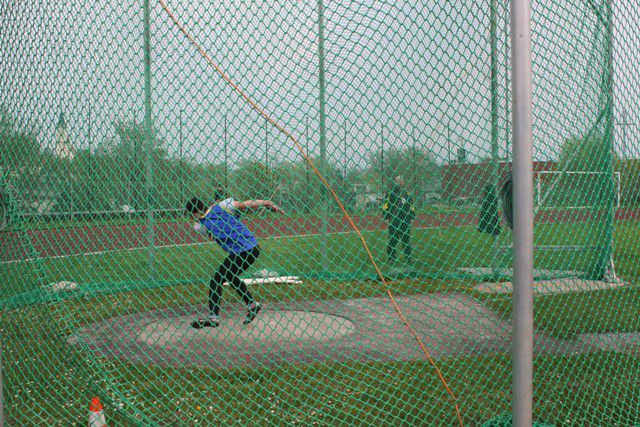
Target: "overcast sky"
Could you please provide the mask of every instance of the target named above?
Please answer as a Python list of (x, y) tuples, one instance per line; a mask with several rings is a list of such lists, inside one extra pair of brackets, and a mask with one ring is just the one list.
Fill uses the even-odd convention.
[[(488, 2), (434, 1), (326, 1), (324, 15), (327, 134), (328, 160), (353, 168), (366, 166), (371, 155), (381, 149), (416, 147), (430, 151), (441, 162), (447, 162), (458, 146), (467, 149), (473, 161), (491, 156), (491, 142), (489, 7)], [(0, 101), (22, 125), (35, 125), (42, 144), (53, 149), (55, 123), (63, 111), (75, 147), (92, 149), (113, 136), (113, 121), (144, 121), (142, 1), (24, 2), (3, 0), (0, 33)], [(216, 64), (256, 102), (314, 154), (319, 154), (318, 13), (317, 2), (167, 0), (167, 4)], [(225, 142), (231, 163), (244, 159), (276, 161), (300, 159), (297, 149), (235, 93), (175, 27), (157, 2), (152, 1), (152, 101), (154, 122), (172, 157), (182, 156), (193, 161), (222, 162)], [(541, 0), (533, 3), (534, 135), (536, 160), (554, 159), (564, 139), (583, 136), (593, 125), (603, 101), (601, 79), (606, 32), (584, 0), (562, 1)], [(619, 0), (615, 2), (614, 38), (616, 146), (619, 154), (638, 157), (640, 80), (638, 76), (640, 20), (637, 1)], [(498, 68), (498, 116), (500, 156), (507, 154), (509, 137), (508, 20), (504, 1), (499, 1), (497, 60)]]

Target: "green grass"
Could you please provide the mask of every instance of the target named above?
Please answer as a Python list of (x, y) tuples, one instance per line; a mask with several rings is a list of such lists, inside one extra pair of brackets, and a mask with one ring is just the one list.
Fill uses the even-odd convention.
[[(178, 369), (144, 364), (132, 364), (116, 359), (98, 359), (99, 367), (96, 371), (81, 354), (71, 354), (55, 326), (44, 324), (36, 331), (10, 327), (4, 351), (6, 369), (8, 425), (86, 425), (88, 400), (96, 392), (102, 396), (109, 425), (151, 425), (149, 419), (161, 420), (159, 425), (366, 425), (456, 425), (455, 403), (459, 405), (464, 425), (478, 425), (510, 409), (510, 354), (441, 359), (436, 362), (456, 397), (456, 401), (446, 392), (430, 363), (417, 361), (384, 363), (334, 363), (303, 365), (286, 365), (273, 369), (242, 369), (221, 371), (200, 367)], [(631, 425), (640, 420), (637, 410), (640, 394), (635, 375), (629, 375), (640, 370), (640, 361), (636, 355), (603, 352), (578, 355), (547, 356), (535, 358), (535, 420), (557, 425)], [(24, 313), (21, 325), (26, 326), (33, 317)], [(49, 336), (45, 345), (35, 337), (39, 335)], [(37, 405), (38, 412), (25, 409)], [(15, 313), (9, 321), (16, 321)]]
[[(552, 295), (536, 296), (534, 300), (534, 322), (536, 330), (546, 333), (557, 338), (571, 338), (578, 334), (616, 332), (614, 333), (635, 332), (640, 331), (640, 287), (633, 285), (621, 289), (603, 290)], [(510, 297), (488, 297), (477, 295), (486, 305), (506, 319), (510, 318), (512, 311), (512, 302)]]
[[(429, 362), (415, 361), (384, 363), (330, 363), (306, 365), (284, 365), (276, 369), (215, 370), (204, 367), (175, 368), (101, 358), (68, 346), (65, 339), (79, 327), (116, 316), (169, 307), (203, 305), (207, 279), (222, 257), (213, 244), (158, 249), (156, 255), (157, 274), (164, 282), (149, 288), (147, 251), (116, 251), (94, 256), (81, 256), (2, 265), (4, 295), (38, 291), (40, 283), (71, 279), (83, 285), (102, 284), (95, 293), (81, 293), (68, 300), (4, 310), (2, 316), (4, 378), (8, 425), (86, 425), (88, 401), (95, 392), (104, 398), (109, 425), (148, 425), (148, 416), (163, 420), (159, 425), (333, 425), (456, 425), (455, 405)], [(568, 354), (535, 358), (534, 418), (555, 425), (632, 425), (639, 422), (640, 389), (636, 374), (640, 368), (637, 352), (596, 352), (576, 355)], [(308, 276), (304, 284), (255, 289), (264, 302), (386, 296), (386, 287), (377, 279), (354, 234), (263, 240), (264, 255), (255, 267)], [(580, 333), (611, 332), (636, 332), (640, 327), (640, 297), (637, 285), (640, 275), (639, 222), (629, 221), (615, 225), (615, 268), (628, 285), (618, 289), (535, 297), (535, 321), (537, 330), (564, 339)], [(458, 292), (473, 296), (507, 320), (511, 317), (511, 297), (481, 295), (469, 290), (478, 279), (459, 273), (457, 267), (491, 265), (494, 261), (491, 250), (492, 239), (468, 227), (418, 230), (414, 235), (417, 270), (422, 277), (392, 277), (391, 269), (383, 267), (393, 293), (404, 295), (443, 292)], [(436, 363), (456, 396), (465, 425), (477, 425), (511, 409), (511, 354), (488, 355), (438, 359)], [(590, 230), (578, 224), (537, 228), (545, 244), (560, 244), (587, 238)], [(577, 268), (585, 262), (566, 252), (536, 257), (537, 268), (558, 266)], [(378, 262), (383, 263), (386, 233), (374, 232), (364, 234)], [(110, 283), (141, 284), (126, 291), (108, 288)], [(326, 261), (331, 267), (331, 275), (320, 274)], [(225, 291), (226, 301), (238, 301), (233, 292)], [(508, 257), (495, 263), (508, 266)]]
[[(94, 255), (83, 255), (1, 265), (7, 280), (0, 284), (0, 290), (6, 298), (17, 293), (37, 291), (39, 284), (66, 280), (78, 283), (166, 283), (201, 282), (208, 279), (221, 260), (223, 255), (215, 244), (157, 248), (154, 253), (155, 276), (150, 275), (149, 253), (146, 249), (128, 250), (116, 250)], [(274, 239), (261, 239), (262, 254), (253, 270), (266, 269), (278, 271), (282, 274), (348, 280), (361, 280), (376, 279), (377, 274), (362, 244), (355, 233), (337, 233), (324, 236), (285, 237)], [(472, 226), (465, 227), (433, 228), (414, 230), (412, 238), (415, 262), (412, 268), (416, 276), (431, 278), (471, 280), (476, 279), (460, 271), (461, 267), (508, 267), (511, 262), (511, 253), (497, 254), (492, 248), (493, 240), (490, 236), (480, 233)], [(581, 224), (551, 224), (537, 227), (536, 245), (568, 245), (589, 244), (592, 228)], [(562, 271), (585, 271), (596, 256), (595, 251), (568, 251), (536, 252), (535, 268)], [(638, 223), (624, 222), (615, 235), (617, 268), (621, 275), (635, 281), (638, 277), (632, 266), (638, 243), (630, 237), (639, 234)], [(375, 261), (385, 274), (392, 274), (395, 270), (385, 265), (387, 235), (385, 231), (363, 233)], [(503, 231), (496, 246), (510, 245), (510, 232)]]
[[(376, 279), (376, 272), (356, 233), (339, 233), (326, 236), (290, 237), (261, 240), (262, 254), (252, 271), (263, 269), (274, 270), (287, 275), (296, 275), (308, 278), (319, 277), (358, 280)], [(149, 252), (145, 249), (111, 251), (94, 255), (82, 255), (2, 265), (8, 279), (2, 286), (4, 295), (10, 296), (20, 291), (29, 292), (37, 291), (40, 283), (51, 283), (61, 281), (72, 281), (80, 284), (103, 283), (140, 283), (152, 281), (149, 269)], [(487, 264), (490, 257), (491, 240), (468, 226), (443, 231), (433, 229), (416, 230), (413, 236), (415, 261), (411, 269), (418, 275), (432, 277), (465, 278), (456, 267)], [(155, 283), (187, 283), (207, 281), (222, 260), (223, 254), (214, 243), (197, 245), (159, 248), (155, 250), (154, 263), (156, 270)], [(386, 266), (386, 231), (363, 233), (374, 259), (386, 275), (396, 270)], [(24, 270), (29, 270), (30, 274), (24, 274)]]
[[(614, 289), (562, 294), (542, 295), (536, 296), (534, 302), (534, 320), (536, 328), (558, 338), (565, 338), (584, 333), (635, 332), (640, 330), (640, 262), (638, 256), (640, 252), (640, 230), (638, 221), (628, 221), (616, 224), (614, 235), (614, 257), (617, 275), (625, 282), (626, 286)], [(512, 313), (512, 297), (476, 295), (504, 318), (510, 318)], [(573, 236), (581, 236), (575, 232), (579, 225), (573, 225), (561, 233), (547, 233), (548, 238), (554, 245), (562, 241), (564, 235), (567, 231)], [(570, 258), (567, 269), (580, 266), (574, 259)], [(562, 253), (555, 253), (553, 257), (560, 257)]]

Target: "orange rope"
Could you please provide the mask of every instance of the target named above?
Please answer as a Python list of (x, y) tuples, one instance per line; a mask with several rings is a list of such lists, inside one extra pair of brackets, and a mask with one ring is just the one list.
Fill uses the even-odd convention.
[(220, 68), (209, 56), (206, 51), (202, 48), (188, 32), (166, 5), (163, 0), (157, 0), (173, 22), (189, 41), (197, 48), (200, 53), (225, 81), (258, 113), (278, 130), (294, 143), (306, 161), (311, 167), (327, 189), (328, 189), (352, 228), (357, 234), (366, 252), (378, 275), (385, 287), (395, 310), (411, 334), (416, 340), (429, 361), (436, 371), (447, 392), (454, 399), (457, 416), (461, 427), (463, 424), (457, 398), (451, 389), (435, 362), (430, 355), (426, 347), (403, 314), (395, 298), (392, 293), (388, 284), (377, 264), (361, 232), (348, 213), (335, 192), (307, 154), (302, 146), (293, 135), (278, 123), (261, 108), (229, 77)]

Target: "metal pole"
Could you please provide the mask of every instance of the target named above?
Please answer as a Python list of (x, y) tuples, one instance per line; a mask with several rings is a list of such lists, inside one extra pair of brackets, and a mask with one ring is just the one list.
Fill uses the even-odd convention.
[[(91, 102), (89, 99), (88, 106), (88, 132), (87, 136), (88, 148), (88, 157), (87, 157), (89, 172), (90, 179), (93, 179), (94, 176), (93, 171), (93, 165), (94, 161), (92, 151), (92, 137), (91, 132), (92, 134), (91, 121), (92, 117), (91, 116)], [(94, 202), (96, 200), (91, 200)]]
[(504, 110), (505, 132), (505, 162), (508, 172), (509, 170), (509, 165), (511, 161), (510, 138), (509, 138), (511, 129), (510, 128), (511, 122), (509, 119), (510, 110), (507, 106), (508, 102), (507, 98), (509, 89), (509, 72), (507, 72), (508, 68), (509, 54), (509, 44), (507, 41), (509, 37), (509, 23), (505, 19), (504, 26), (504, 71), (505, 69), (504, 78), (505, 107)]
[(263, 184), (265, 189), (269, 188), (268, 192), (271, 194), (270, 180), (270, 176), (268, 168), (269, 168), (268, 151), (269, 151), (268, 142), (268, 126), (269, 124), (267, 120), (265, 120), (265, 165), (264, 184)]
[(91, 136), (92, 131), (91, 124), (91, 103), (89, 99), (88, 106), (88, 132), (87, 137), (89, 156), (91, 156), (91, 150), (92, 146), (91, 142), (92, 134)]
[(382, 191), (386, 191), (385, 182), (385, 178), (384, 173), (385, 175), (384, 153), (384, 126), (381, 122), (380, 131), (381, 155), (381, 160), (380, 181), (381, 189)]
[(498, 70), (497, 22), (497, 0), (492, 0), (490, 14), (490, 33), (491, 55), (490, 77), (491, 95), (491, 151), (493, 167), (493, 183), (497, 188), (498, 180), (499, 158), (498, 135)]
[(348, 139), (347, 130), (346, 124), (343, 124), (344, 132), (344, 163), (343, 172), (345, 180), (346, 182), (347, 178), (347, 165), (348, 161), (347, 150)]
[(325, 75), (325, 61), (324, 38), (324, 9), (322, 0), (318, 0), (318, 48), (319, 70), (318, 79), (319, 77), (319, 112), (320, 152), (320, 157), (322, 162), (326, 162), (326, 98)]
[(225, 113), (224, 120), (223, 136), (224, 148), (224, 153), (225, 175), (225, 191), (230, 195), (229, 186), (229, 179), (228, 146), (228, 131), (227, 116)]
[(144, 42), (144, 100), (145, 114), (144, 125), (146, 145), (146, 174), (147, 204), (146, 208), (147, 212), (147, 232), (148, 254), (148, 267), (151, 281), (155, 281), (157, 276), (155, 262), (155, 247), (153, 201), (154, 196), (153, 153), (152, 126), (151, 85), (151, 56), (150, 13), (150, 0), (144, 0), (144, 30), (143, 34)]
[[(310, 206), (310, 193), (311, 195), (310, 186), (310, 167), (309, 163), (305, 159), (305, 166), (306, 184), (304, 192), (306, 195), (306, 209), (308, 213)], [(306, 155), (309, 159), (309, 118), (307, 115), (306, 120), (305, 132), (306, 148)]]
[(627, 141), (626, 120), (626, 109), (625, 107), (622, 111), (622, 115), (623, 139), (621, 146), (621, 157), (626, 160), (628, 155), (627, 145)]
[[(496, 198), (497, 189), (499, 182), (499, 156), (498, 133), (498, 48), (497, 25), (497, 0), (491, 0), (490, 13), (490, 49), (491, 53), (490, 64), (491, 109), (491, 151), (492, 165), (491, 190), (493, 198)], [(498, 271), (498, 263), (500, 259), (498, 252), (498, 241), (499, 235), (494, 235), (492, 245), (492, 272), (495, 276)], [(497, 203), (495, 208), (498, 209)], [(495, 212), (496, 216), (499, 213)]]
[[(319, 70), (318, 78), (319, 80), (319, 136), (320, 162), (323, 167), (326, 163), (326, 98), (325, 75), (325, 60), (324, 37), (324, 8), (322, 0), (318, 0), (318, 48)], [(322, 233), (322, 243), (321, 248), (323, 269), (328, 270), (327, 252), (327, 243), (326, 239), (328, 231), (327, 210), (327, 191), (323, 186), (321, 191), (322, 203), (322, 217), (324, 233)]]
[(447, 132), (448, 152), (448, 162), (450, 165), (452, 160), (451, 153), (451, 145), (450, 126), (450, 120), (448, 120), (447, 123)]
[(417, 180), (418, 167), (417, 162), (417, 152), (415, 132), (415, 126), (412, 130), (412, 147), (413, 145), (412, 153), (412, 168), (411, 179), (412, 183), (411, 190), (412, 195), (418, 200), (422, 198), (421, 190), (418, 189)]
[(605, 61), (606, 66), (604, 72), (605, 76), (604, 85), (604, 89), (606, 96), (606, 105), (605, 138), (608, 148), (608, 158), (605, 167), (607, 182), (608, 197), (605, 224), (605, 242), (606, 248), (604, 255), (607, 257), (602, 260), (604, 275), (604, 279), (608, 281), (615, 281), (617, 280), (615, 271), (613, 267), (613, 231), (615, 212), (615, 197), (614, 132), (614, 82), (613, 77), (614, 71), (613, 48), (613, 4), (612, 0), (608, 0), (605, 4), (606, 10), (606, 18)]
[(268, 135), (269, 131), (268, 126), (269, 125), (268, 121), (265, 121), (265, 170), (268, 173), (269, 162), (268, 157), (268, 153), (269, 149), (268, 144)]
[(183, 161), (183, 131), (182, 124), (183, 126), (182, 119), (182, 108), (179, 111), (179, 162), (178, 164), (180, 168), (179, 188), (180, 200), (181, 201), (185, 199), (186, 195), (185, 195), (183, 182), (185, 178), (182, 167)]
[(513, 139), (513, 204), (514, 226), (513, 239), (514, 255), (513, 318), (514, 326), (513, 351), (513, 425), (517, 427), (532, 426), (533, 360), (533, 220), (532, 104), (530, 0), (512, 0), (511, 7), (512, 103)]

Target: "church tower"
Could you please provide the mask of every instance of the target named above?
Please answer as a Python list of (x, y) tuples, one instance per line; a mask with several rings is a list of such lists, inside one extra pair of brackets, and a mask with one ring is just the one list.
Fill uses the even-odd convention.
[(65, 119), (63, 114), (61, 111), (58, 122), (56, 126), (56, 144), (54, 153), (56, 157), (70, 161), (74, 159), (75, 155), (75, 150), (69, 138)]

